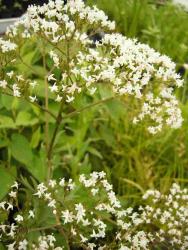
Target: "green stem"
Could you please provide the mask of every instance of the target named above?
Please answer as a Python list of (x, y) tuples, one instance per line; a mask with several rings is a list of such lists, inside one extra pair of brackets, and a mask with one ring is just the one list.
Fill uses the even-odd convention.
[(74, 116), (81, 113), (81, 112), (96, 106), (102, 104), (103, 104), (111, 100), (115, 99), (116, 96), (112, 96), (114, 97), (111, 97), (104, 99), (101, 100), (86, 106), (82, 108), (69, 113), (62, 118), (65, 119), (66, 119)]
[[(47, 157), (49, 158), (47, 159), (51, 159), (53, 151), (53, 149), (55, 141), (60, 125), (62, 121), (62, 116), (63, 102), (62, 102), (57, 116), (56, 119), (56, 125), (53, 133), (52, 138), (49, 144), (48, 153)], [(51, 176), (51, 173), (50, 174)]]
[[(45, 144), (47, 159), (47, 182), (50, 178), (51, 170), (52, 166), (51, 162), (51, 158), (48, 157), (49, 143), (49, 117), (48, 113), (45, 113), (45, 138), (46, 142)], [(45, 88), (45, 109), (48, 110), (49, 110), (49, 106), (48, 104), (49, 100), (48, 91), (48, 84), (47, 77), (45, 74), (44, 78)], [(43, 65), (45, 72), (46, 70), (46, 57), (45, 48), (45, 44), (43, 44), (43, 48), (42, 52), (43, 58)]]
[[(50, 178), (52, 174), (52, 170), (51, 161), (54, 145), (55, 141), (60, 125), (62, 121), (63, 102), (61, 102), (60, 108), (56, 119), (56, 123), (55, 128), (53, 133), (52, 138), (48, 146), (47, 153), (48, 151), (47, 156), (49, 164), (50, 162), (48, 169), (48, 181), (49, 179)], [(67, 86), (68, 84), (68, 79), (70, 76), (70, 72), (69, 65), (70, 61), (69, 46), (69, 41), (67, 41), (67, 55), (66, 53), (67, 61), (67, 76), (68, 74), (67, 82)]]

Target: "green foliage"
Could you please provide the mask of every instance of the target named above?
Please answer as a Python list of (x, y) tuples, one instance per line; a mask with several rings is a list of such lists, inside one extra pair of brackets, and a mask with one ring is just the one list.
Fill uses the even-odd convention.
[(122, 33), (128, 37), (137, 38), (139, 41), (150, 44), (149, 45), (162, 53), (166, 54), (175, 60), (176, 62), (183, 63), (188, 60), (187, 56), (188, 50), (187, 40), (188, 32), (187, 28), (188, 16), (186, 12), (183, 9), (172, 4), (171, 1), (164, 1), (165, 3), (160, 5), (155, 3), (159, 3), (161, 1), (141, 0), (118, 0), (120, 1), (112, 0), (90, 0), (88, 1), (91, 5), (95, 4), (106, 12), (111, 19), (116, 21), (117, 25), (117, 31)]
[(15, 167), (13, 167), (10, 169), (3, 167), (5, 166), (0, 165), (0, 184), (1, 182), (0, 189), (0, 200), (8, 193), (16, 178), (16, 171)]
[[(102, 142), (96, 145), (103, 157), (103, 161), (97, 161), (96, 165), (100, 165), (107, 170), (117, 188), (117, 192), (125, 195), (132, 196), (139, 195), (142, 190), (147, 188), (156, 186), (160, 187), (162, 191), (167, 190), (174, 179), (186, 183), (187, 173), (187, 121), (187, 88), (188, 82), (186, 68), (184, 77), (185, 81), (183, 89), (177, 93), (182, 101), (182, 109), (185, 121), (182, 129), (175, 131), (165, 131), (159, 135), (151, 137), (145, 131), (146, 123), (139, 126), (133, 126), (130, 119), (136, 110), (136, 106), (131, 110), (126, 109), (124, 104), (120, 103), (116, 110), (125, 110), (119, 118), (113, 119), (112, 115), (118, 112), (112, 112), (116, 107), (117, 104), (109, 102), (110, 108), (110, 112), (104, 107), (102, 117), (106, 117), (99, 124), (100, 138)], [(160, 1), (114, 0), (101, 0), (97, 1), (89, 0), (89, 4), (95, 4), (106, 12), (111, 20), (115, 20), (117, 24), (116, 27), (117, 31), (122, 33), (128, 37), (135, 38), (142, 42), (147, 43), (152, 47), (161, 52), (171, 57), (177, 64), (177, 70), (188, 61), (187, 35), (188, 15), (183, 9), (172, 4), (171, 0), (159, 5)]]
[[(184, 73), (185, 83), (183, 91), (177, 92), (182, 106), (183, 116), (185, 120), (182, 128), (176, 131), (170, 130), (164, 131), (160, 134), (151, 137), (146, 130), (147, 122), (134, 126), (132, 120), (140, 105), (135, 101), (130, 104), (130, 99), (122, 97), (118, 99), (113, 99), (99, 106), (95, 106), (71, 116), (65, 114), (84, 108), (94, 101), (87, 93), (77, 98), (74, 104), (68, 106), (64, 103), (62, 116), (63, 118), (54, 142), (54, 149), (52, 157), (53, 178), (58, 179), (63, 176), (72, 178), (76, 181), (79, 174), (88, 174), (93, 171), (105, 171), (109, 180), (113, 183), (116, 192), (126, 204), (128, 197), (131, 204), (138, 204), (143, 193), (149, 188), (157, 187), (163, 192), (167, 191), (175, 179), (187, 187), (188, 169), (188, 104), (187, 100), (188, 72)], [(23, 197), (20, 198), (22, 202), (30, 203), (32, 199), (31, 192), (38, 182), (44, 182), (47, 177), (47, 165), (45, 149), (45, 114), (35, 105), (29, 103), (25, 100), (16, 99), (0, 94), (0, 201), (8, 192), (17, 177), (25, 188)], [(171, 57), (177, 62), (177, 71), (188, 59), (188, 46), (187, 42), (188, 32), (188, 14), (180, 8), (175, 7), (170, 3), (162, 5), (157, 5), (145, 0), (141, 1), (137, 0), (89, 0), (90, 4), (96, 4), (108, 14), (110, 18), (117, 21), (117, 30), (129, 37), (136, 37), (139, 41), (147, 43), (154, 48)], [(46, 70), (41, 65), (42, 55), (36, 45), (38, 41), (25, 44), (21, 52), (24, 59), (15, 65), (15, 70), (21, 71), (39, 83), (39, 95), (44, 102), (44, 77)], [(38, 222), (35, 226), (43, 227), (54, 224), (47, 207), (35, 202), (35, 209)], [(74, 194), (78, 202), (88, 202), (88, 206), (92, 206), (89, 195), (78, 187)], [(111, 97), (111, 93), (104, 85), (96, 95), (95, 100)], [(49, 139), (52, 139), (57, 122), (48, 115), (49, 127)], [(49, 101), (49, 110), (56, 115), (60, 104), (54, 104)], [(37, 238), (39, 234), (31, 233), (30, 237)], [(73, 197), (65, 201), (72, 206), (70, 201)], [(33, 70), (29, 70), (27, 65), (31, 65)], [(59, 243), (66, 240), (60, 237)], [(4, 247), (0, 244), (0, 250)], [(51, 100), (51, 94), (48, 99)]]

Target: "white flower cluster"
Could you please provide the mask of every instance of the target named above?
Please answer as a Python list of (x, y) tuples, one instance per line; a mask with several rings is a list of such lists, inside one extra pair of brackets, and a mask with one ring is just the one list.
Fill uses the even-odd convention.
[(11, 42), (9, 41), (11, 40), (5, 40), (1, 38), (0, 39), (0, 46), (2, 53), (6, 53), (12, 51), (14, 51), (17, 47), (17, 45), (15, 43)]
[[(56, 236), (58, 231), (62, 235), (70, 246), (84, 246), (84, 249), (94, 249), (105, 250), (109, 249), (132, 250), (144, 250), (153, 249), (153, 247), (186, 250), (188, 247), (188, 189), (182, 189), (176, 184), (173, 185), (167, 195), (163, 194), (156, 190), (149, 190), (144, 194), (142, 204), (139, 208), (123, 207), (113, 191), (112, 187), (106, 179), (104, 172), (92, 172), (88, 178), (82, 174), (76, 184), (71, 179), (50, 180), (48, 184), (41, 183), (37, 187), (37, 192), (33, 195), (36, 205), (36, 199), (48, 206), (51, 212), (51, 220), (53, 216), (55, 224), (47, 227), (38, 227), (36, 213), (38, 213), (32, 202), (29, 208), (24, 207), (14, 214), (14, 222), (10, 224), (7, 220), (0, 222), (0, 233), (1, 241), (6, 243), (8, 250), (18, 249), (23, 250), (31, 249), (42, 250), (52, 249), (59, 250), (64, 249), (65, 245), (56, 246)], [(16, 182), (12, 187), (8, 200), (0, 202), (0, 211), (8, 214), (13, 213), (18, 203), (17, 197), (19, 196), (18, 184)], [(33, 241), (28, 236), (29, 232), (38, 231), (43, 233), (38, 238)]]
[[(95, 7), (86, 6), (82, 0), (71, 0), (66, 4), (61, 0), (50, 1), (42, 6), (30, 6), (24, 17), (13, 26), (7, 30), (7, 37), (14, 42), (0, 40), (3, 53), (13, 49), (20, 48), (15, 52), (19, 54), (8, 66), (14, 65), (21, 58), (25, 61), (19, 53), (24, 43), (19, 43), (21, 37), (27, 41), (34, 41), (39, 51), (44, 58), (52, 61), (53, 67), (49, 68), (46, 76), (44, 76), (48, 82), (49, 90), (54, 96), (55, 101), (60, 102), (65, 101), (68, 103), (72, 102), (79, 93), (83, 92), (92, 95), (96, 92), (99, 84), (109, 85), (113, 91), (115, 95), (127, 95), (135, 97), (140, 100), (142, 105), (141, 112), (134, 118), (133, 122), (136, 123), (146, 118), (150, 119), (151, 125), (147, 130), (154, 134), (161, 130), (163, 126), (167, 125), (173, 128), (177, 128), (181, 126), (182, 122), (181, 112), (178, 106), (178, 102), (173, 93), (175, 87), (180, 87), (183, 83), (179, 76), (175, 70), (175, 64), (166, 56), (162, 56), (147, 45), (138, 43), (136, 40), (128, 39), (120, 34), (116, 33), (110, 34), (115, 27), (114, 22), (109, 21), (103, 11), (99, 10)], [(34, 79), (29, 79), (25, 76), (19, 79), (16, 72), (11, 80), (9, 71), (3, 80), (1, 80), (1, 88), (10, 92), (12, 88), (13, 95), (17, 97), (27, 94), (31, 102), (36, 102), (38, 99), (38, 84), (32, 85)], [(102, 31), (104, 34), (102, 41), (94, 43), (92, 40), (93, 35)], [(23, 64), (28, 67), (31, 71), (32, 65)], [(56, 74), (58, 68), (60, 74)], [(35, 81), (38, 77), (36, 72)]]
[[(51, 235), (47, 235), (39, 236), (38, 240), (38, 244), (32, 244), (32, 249), (35, 250), (46, 250), (50, 249), (57, 250), (63, 250), (63, 247), (55, 247), (55, 245), (56, 239), (53, 234), (49, 234)], [(25, 249), (23, 248), (21, 249), (25, 250), (27, 249), (27, 247)]]

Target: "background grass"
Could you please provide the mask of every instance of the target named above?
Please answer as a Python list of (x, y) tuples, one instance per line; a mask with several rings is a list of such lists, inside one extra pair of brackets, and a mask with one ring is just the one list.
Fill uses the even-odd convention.
[[(188, 163), (188, 141), (187, 98), (188, 74), (183, 65), (188, 62), (188, 13), (179, 6), (175, 6), (169, 1), (127, 0), (88, 0), (91, 5), (95, 4), (106, 12), (111, 20), (115, 20), (117, 24), (116, 29), (128, 37), (135, 37), (140, 41), (148, 44), (163, 54), (165, 54), (172, 58), (177, 64), (177, 72), (181, 73), (185, 80), (184, 86), (177, 94), (181, 103), (184, 119), (184, 123), (182, 128), (176, 131), (170, 130), (164, 131), (160, 134), (156, 136), (150, 136), (145, 131), (146, 123), (136, 127), (130, 123), (131, 112), (126, 112), (118, 118), (112, 119), (112, 113), (108, 112), (109, 116), (106, 121), (100, 124), (102, 131), (108, 131), (108, 137), (111, 137), (111, 143), (107, 143), (106, 137), (101, 133), (104, 143), (102, 150), (102, 154), (106, 162), (107, 169), (111, 166), (109, 173), (119, 193), (128, 196), (134, 196), (146, 189), (154, 186), (160, 188), (163, 192), (170, 186), (173, 181), (178, 181), (182, 184), (187, 183)], [(107, 154), (109, 147), (111, 148), (111, 154)]]

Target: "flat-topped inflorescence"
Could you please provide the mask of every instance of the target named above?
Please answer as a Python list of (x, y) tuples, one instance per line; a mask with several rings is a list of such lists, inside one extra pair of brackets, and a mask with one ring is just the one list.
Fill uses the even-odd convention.
[[(133, 121), (135, 124), (144, 119), (149, 119), (151, 125), (147, 129), (154, 134), (162, 129), (166, 125), (175, 128), (179, 128), (182, 123), (182, 118), (177, 99), (173, 93), (175, 87), (181, 87), (183, 83), (175, 69), (175, 65), (167, 56), (161, 55), (147, 45), (139, 43), (136, 39), (129, 39), (120, 34), (114, 32), (115, 27), (115, 23), (110, 21), (103, 11), (99, 10), (95, 7), (89, 7), (81, 0), (70, 0), (66, 5), (63, 0), (50, 1), (42, 6), (30, 6), (26, 14), (13, 26), (7, 30), (7, 40), (0, 40), (0, 46), (3, 54), (10, 54), (11, 60), (4, 64), (3, 70), (7, 73), (3, 75), (1, 87), (4, 93), (7, 91), (17, 97), (26, 97), (31, 102), (36, 102), (42, 97), (38, 94), (41, 82), (37, 85), (37, 77), (42, 74), (32, 68), (32, 65), (27, 65), (21, 53), (24, 45), (29, 41), (35, 44), (43, 58), (41, 63), (45, 69), (43, 76), (43, 84), (47, 83), (48, 91), (53, 97), (56, 102), (65, 102), (69, 103), (73, 102), (78, 94), (83, 93), (94, 95), (100, 84), (108, 86), (112, 89), (114, 95), (122, 96), (123, 95), (135, 97), (140, 101), (140, 113), (136, 115)], [(14, 69), (18, 63), (23, 63), (33, 75), (24, 74)], [(91, 37), (100, 32), (103, 34), (101, 40), (94, 42)], [(47, 66), (46, 60), (50, 60), (50, 66)], [(8, 71), (7, 68), (12, 68), (12, 71)]]
[[(129, 207), (124, 204), (117, 198), (112, 185), (107, 181), (105, 172), (94, 172), (89, 175), (80, 175), (77, 181), (73, 182), (73, 180), (64, 178), (57, 180), (52, 179), (45, 183), (38, 184), (33, 192), (29, 205), (23, 205), (21, 210), (19, 207), (19, 197), (23, 189), (17, 182), (13, 185), (6, 200), (0, 202), (0, 212), (8, 215), (13, 214), (14, 218), (14, 223), (6, 220), (1, 222), (0, 229), (0, 233), (2, 242), (9, 242), (8, 246), (8, 250), (17, 249), (21, 250), (34, 249), (38, 250), (51, 249), (61, 250), (68, 245), (71, 246), (83, 247), (88, 250), (99, 249), (107, 250), (112, 249), (130, 250), (137, 249), (144, 250), (153, 249), (154, 246), (160, 248), (165, 246), (171, 249), (178, 249), (185, 250), (188, 246), (188, 208), (187, 204), (188, 200), (188, 190), (180, 188), (178, 184), (174, 183), (167, 194), (163, 194), (156, 190), (147, 190), (143, 196), (141, 207)], [(50, 217), (51, 224), (40, 225), (40, 220), (46, 216)], [(58, 233), (64, 238), (64, 243), (58, 244)], [(36, 237), (30, 237), (31, 232), (37, 232)], [(86, 197), (90, 197), (89, 201)], [(40, 204), (41, 208), (37, 205)]]

